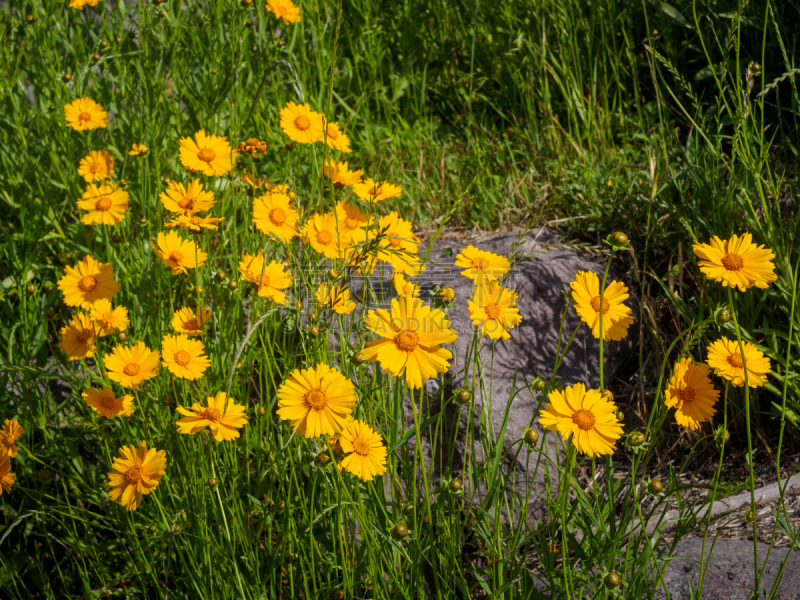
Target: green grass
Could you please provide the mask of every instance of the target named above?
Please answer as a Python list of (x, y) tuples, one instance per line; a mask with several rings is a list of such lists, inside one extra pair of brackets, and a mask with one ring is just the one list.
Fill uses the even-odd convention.
[[(301, 24), (283, 26), (257, 2), (248, 7), (229, 2), (106, 4), (79, 12), (58, 1), (25, 0), (3, 7), (0, 215), (3, 225), (0, 249), (0, 418), (18, 418), (26, 430), (13, 466), (18, 483), (0, 498), (0, 587), (12, 597), (162, 597), (242, 597), (507, 598), (604, 596), (603, 580), (612, 569), (622, 575), (621, 597), (652, 597), (675, 545), (695, 521), (709, 525), (701, 506), (687, 506), (687, 524), (670, 537), (628, 531), (635, 519), (658, 520), (672, 501), (693, 492), (677, 479), (691, 462), (670, 472), (661, 497), (645, 491), (656, 454), (680, 433), (662, 402), (664, 387), (680, 354), (705, 359), (704, 345), (723, 334), (757, 344), (774, 368), (766, 388), (750, 393), (726, 385), (715, 421), (689, 437), (682, 453), (714, 457), (719, 466), (711, 483), (717, 498), (743, 487), (720, 474), (732, 448), (716, 444), (720, 427), (730, 429), (732, 447), (755, 454), (786, 452), (800, 428), (797, 344), (797, 127), (796, 8), (787, 3), (520, 2), (321, 2), (304, 4)], [(274, 305), (213, 276), (220, 269), (233, 279), (243, 252), (255, 253), (267, 240), (251, 224), (251, 198), (229, 178), (206, 178), (225, 222), (217, 233), (198, 237), (210, 261), (189, 276), (173, 276), (152, 254), (153, 240), (166, 221), (158, 196), (166, 179), (187, 180), (178, 157), (179, 139), (203, 128), (237, 143), (253, 135), (268, 142), (267, 156), (244, 164), (257, 175), (291, 185), (305, 214), (328, 211), (344, 193), (324, 185), (321, 145), (290, 144), (278, 126), (278, 109), (302, 94), (313, 107), (346, 125), (355, 151), (346, 157), (370, 176), (403, 184), (404, 194), (390, 206), (431, 236), (438, 226), (481, 229), (551, 223), (571, 239), (599, 246), (635, 294), (640, 342), (637, 393), (624, 401), (644, 408), (645, 447), (636, 453), (624, 438), (627, 478), (615, 480), (613, 460), (584, 458), (554, 432), (530, 446), (515, 438), (509, 451), (527, 457), (530, 474), (552, 471), (561, 484), (542, 522), (530, 528), (522, 517), (529, 489), (507, 490), (503, 444), (520, 432), (473, 430), (485, 459), (468, 452), (458, 473), (446, 461), (434, 466), (412, 451), (424, 433), (435, 449), (452, 448), (454, 432), (435, 406), (459, 408), (449, 392), (413, 397), (413, 419), (405, 383), (350, 360), (367, 338), (351, 338), (336, 352), (308, 328), (286, 328), (286, 318), (306, 320), (312, 307), (269, 313)], [(130, 339), (158, 349), (177, 307), (207, 304), (216, 315), (204, 340), (212, 367), (196, 384), (172, 378), (165, 370), (135, 393), (137, 410), (130, 419), (100, 420), (84, 405), (79, 392), (106, 377), (94, 361), (67, 362), (59, 348), (60, 330), (72, 315), (56, 285), (65, 269), (86, 252), (113, 265), (122, 289), (114, 301), (131, 311)], [(292, 369), (321, 363), (336, 365), (356, 383), (359, 416), (377, 427), (390, 449), (387, 475), (367, 485), (318, 462), (322, 440), (303, 440), (275, 416), (276, 390)], [(779, 279), (768, 289), (734, 295), (699, 275), (691, 243), (745, 231), (773, 250)], [(115, 181), (126, 180), (132, 206), (114, 229), (83, 226), (75, 201), (86, 189), (76, 165), (90, 150), (106, 148), (116, 157)], [(118, 448), (141, 440), (167, 451), (167, 475), (136, 512), (128, 513), (107, 499), (106, 476)], [(232, 372), (231, 395), (246, 404), (250, 421), (236, 442), (213, 443), (207, 435), (180, 436), (174, 408), (222, 389)], [(113, 113), (110, 128), (80, 133), (64, 127), (63, 105), (87, 94)], [(269, 257), (294, 260), (323, 272), (332, 266), (296, 241), (291, 249), (271, 242)], [(558, 379), (554, 372), (516, 389), (543, 402)], [(630, 235), (630, 246), (612, 251), (602, 241), (618, 228)], [(545, 439), (561, 451), (553, 463), (541, 459)], [(151, 148), (143, 159), (126, 154), (134, 141)], [(721, 307), (733, 308), (736, 326), (719, 321)], [(251, 338), (244, 340), (245, 326), (268, 314)], [(776, 518), (784, 534), (796, 540), (798, 531)], [(411, 532), (402, 540), (392, 532), (402, 522)], [(99, 351), (108, 353), (117, 341), (103, 337)], [(297, 288), (309, 288), (308, 273), (298, 273)], [(477, 499), (479, 482), (495, 493)], [(455, 476), (466, 484), (458, 493), (449, 484)]]

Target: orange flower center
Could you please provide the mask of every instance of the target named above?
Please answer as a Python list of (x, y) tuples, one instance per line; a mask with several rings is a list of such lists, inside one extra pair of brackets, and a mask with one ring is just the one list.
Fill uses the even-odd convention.
[(273, 208), (269, 213), (269, 219), (272, 223), (277, 226), (283, 225), (287, 219), (287, 215), (285, 211), (280, 208)]
[(728, 253), (720, 260), (727, 271), (737, 271), (743, 268), (743, 261), (742, 257), (736, 254), (732, 253)]
[(382, 192), (382, 186), (377, 186), (375, 187), (367, 193), (374, 197), (375, 197), (379, 196)]
[(126, 478), (129, 484), (136, 484), (140, 481), (142, 477), (142, 473), (143, 469), (140, 465), (135, 465), (129, 469), (126, 474)]
[(191, 357), (187, 351), (183, 350), (178, 350), (174, 355), (174, 362), (179, 365), (184, 367), (190, 363)]
[(585, 410), (579, 410), (572, 414), (572, 421), (582, 430), (591, 430), (595, 423), (595, 417), (592, 412)]
[(111, 206), (111, 201), (107, 197), (103, 197), (98, 199), (96, 203), (95, 208), (100, 211), (107, 211)]
[(84, 292), (90, 292), (97, 287), (97, 281), (95, 277), (91, 276), (84, 276), (78, 283), (79, 288)]
[(258, 279), (260, 282), (260, 287), (268, 287), (270, 284), (270, 276), (264, 275), (263, 278), (259, 277)]
[(306, 116), (298, 116), (294, 121), (295, 127), (301, 131), (307, 131), (310, 127), (310, 123)]
[(303, 404), (307, 408), (318, 412), (322, 410), (327, 406), (328, 400), (324, 391), (317, 389), (309, 392), (304, 396)]
[(496, 320), (499, 316), (501, 311), (500, 307), (493, 305), (489, 305), (484, 307), (485, 312), (488, 317)]
[(359, 227), (359, 222), (356, 218), (349, 217), (345, 219), (345, 224), (348, 229), (353, 230), (354, 230)]
[(92, 120), (92, 117), (90, 113), (86, 112), (81, 112), (79, 115), (78, 120), (87, 122)]
[(188, 197), (185, 197), (178, 201), (178, 206), (183, 210), (189, 210), (193, 208), (194, 204), (192, 199)]
[(199, 227), (203, 224), (203, 220), (199, 217), (194, 217), (190, 219), (190, 221), (191, 225)]
[(737, 353), (733, 353), (735, 354), (730, 354), (727, 358), (728, 363), (735, 368), (743, 368), (743, 363), (741, 355)]
[(184, 329), (194, 331), (199, 330), (200, 328), (199, 324), (196, 318), (191, 318), (186, 320), (183, 325)]
[(133, 377), (139, 374), (141, 369), (140, 365), (136, 363), (129, 363), (124, 367), (123, 372), (127, 375)]
[(471, 266), (473, 269), (482, 270), (480, 271), (486, 270), (489, 265), (487, 260), (483, 258), (476, 258), (471, 261)]
[(414, 288), (413, 284), (408, 283), (404, 285), (402, 289), (404, 294), (409, 295), (413, 293), (414, 292)]
[(183, 260), (184, 256), (182, 252), (176, 250), (176, 251), (171, 252), (168, 257), (168, 259), (176, 263), (180, 264)]
[(198, 159), (204, 162), (211, 163), (216, 157), (215, 151), (207, 147), (201, 150), (198, 154)]
[(320, 244), (327, 245), (332, 241), (333, 237), (330, 231), (324, 230), (318, 232), (317, 237), (316, 235), (317, 240)]
[(684, 403), (690, 403), (694, 400), (695, 396), (695, 390), (691, 387), (684, 387), (679, 393), (680, 400)]
[(200, 415), (201, 417), (210, 421), (214, 422), (218, 421), (221, 417), (221, 412), (217, 408), (209, 407), (204, 410)]
[(100, 398), (100, 402), (103, 407), (107, 409), (111, 409), (114, 408), (115, 402), (115, 400), (113, 396), (104, 396)]
[(86, 342), (88, 338), (88, 333), (84, 330), (83, 330), (78, 333), (76, 337), (81, 344), (86, 343)]
[(357, 438), (352, 442), (353, 446), (354, 452), (362, 456), (367, 456), (370, 452), (370, 446), (367, 441), (361, 438)]
[(401, 247), (402, 243), (402, 239), (395, 237), (390, 239), (389, 238), (389, 243), (392, 248), (397, 248)]
[(406, 331), (402, 331), (395, 336), (394, 341), (397, 348), (402, 351), (411, 352), (419, 345), (419, 334), (407, 332)]
[[(594, 312), (600, 312), (600, 303), (601, 299), (599, 295), (593, 298), (590, 302), (591, 307), (596, 311)], [(610, 305), (607, 299), (603, 297), (602, 302), (602, 306), (604, 315), (606, 315), (610, 309)]]
[(101, 171), (102, 166), (98, 163), (95, 162), (90, 164), (89, 168), (89, 172), (93, 174), (95, 174)]
[(102, 319), (104, 323), (109, 325), (114, 323), (115, 319), (113, 312), (103, 314)]

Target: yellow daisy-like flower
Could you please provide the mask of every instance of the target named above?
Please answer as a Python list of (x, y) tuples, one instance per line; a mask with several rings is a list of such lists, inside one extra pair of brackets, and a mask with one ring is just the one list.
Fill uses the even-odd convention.
[(335, 213), (330, 212), (322, 215), (316, 214), (311, 216), (303, 229), (304, 240), (309, 243), (315, 251), (333, 260), (342, 259), (349, 244), (349, 240), (344, 238), (344, 231), (340, 230)]
[[(622, 303), (628, 298), (628, 289), (622, 282), (612, 281), (606, 288), (603, 294), (602, 303), (603, 316), (602, 320), (604, 341), (619, 341), (626, 337), (628, 328), (634, 321), (631, 309)], [(592, 335), (599, 340), (600, 332), (600, 310), (601, 304), (599, 279), (596, 273), (580, 271), (576, 276), (575, 281), (570, 284), (575, 309), (580, 318), (591, 328)]]
[(177, 336), (167, 335), (162, 339), (162, 364), (175, 376), (182, 379), (195, 380), (201, 378), (206, 370), (210, 365), (210, 361), (203, 353), (205, 349), (202, 341), (191, 339), (187, 334), (181, 334)]
[(132, 149), (128, 153), (129, 155), (134, 156), (142, 156), (146, 155), (149, 151), (148, 147), (143, 144), (132, 143)]
[(81, 199), (77, 201), (78, 207), (89, 212), (82, 217), (82, 222), (87, 225), (115, 225), (123, 220), (129, 204), (129, 194), (120, 188), (116, 188), (107, 183), (102, 183), (99, 187), (93, 184), (89, 184)]
[(277, 19), (281, 19), (285, 25), (287, 25), (301, 21), (300, 8), (294, 4), (291, 0), (268, 0), (265, 6), (265, 8), (274, 14)]
[(337, 370), (325, 364), (319, 363), (315, 369), (295, 369), (286, 381), (277, 391), (278, 405), (277, 415), (284, 420), (288, 420), (296, 432), (307, 438), (340, 433), (352, 419), (351, 415), (356, 405), (357, 400), (353, 383)]
[(320, 141), (324, 141), (329, 148), (347, 153), (351, 153), (349, 137), (340, 130), (338, 124), (335, 122), (328, 122), (324, 124), (325, 129), (322, 137)]
[(183, 166), (189, 170), (201, 172), (208, 176), (221, 176), (231, 170), (235, 154), (225, 136), (208, 135), (202, 129), (195, 134), (194, 139), (190, 137), (182, 137), (180, 143), (180, 159)]
[(519, 325), (522, 319), (519, 313), (519, 309), (515, 307), (518, 295), (515, 291), (501, 287), (495, 282), (491, 282), (486, 285), (475, 286), (472, 298), (468, 303), (469, 314), (474, 326), (481, 327), (482, 334), (492, 339), (510, 339), (509, 330)]
[(349, 171), (347, 162), (338, 162), (330, 160), (326, 160), (323, 169), (324, 174), (331, 179), (334, 186), (340, 189), (347, 186), (352, 186), (356, 184), (361, 183), (364, 170)]
[(91, 358), (96, 347), (95, 335), (91, 318), (82, 312), (73, 316), (69, 325), (61, 328), (61, 348), (69, 360), (80, 360), (86, 358)]
[(212, 311), (200, 306), (195, 312), (191, 308), (185, 307), (176, 311), (171, 322), (173, 329), (180, 334), (184, 334), (197, 337), (204, 335), (204, 326), (211, 319)]
[(201, 217), (196, 215), (192, 216), (185, 214), (181, 214), (176, 216), (173, 220), (165, 224), (166, 228), (178, 227), (185, 230), (195, 233), (201, 232), (205, 230), (218, 230), (217, 223), (224, 221), (224, 218), (215, 218), (207, 216)]
[(194, 434), (201, 431), (208, 426), (216, 442), (230, 441), (240, 437), (239, 429), (243, 427), (248, 421), (244, 405), (235, 403), (234, 399), (228, 399), (226, 392), (219, 392), (214, 396), (207, 396), (205, 408), (195, 401), (189, 409), (177, 406), (177, 411), (185, 417), (176, 422), (180, 434)]
[(378, 259), (391, 265), (396, 271), (411, 275), (418, 272), (421, 267), (414, 265), (418, 260), (418, 246), (420, 239), (412, 233), (412, 223), (399, 217), (398, 213), (393, 211), (389, 214), (380, 218), (377, 227), (370, 232), (370, 237), (381, 236), (379, 242), (380, 246), (375, 254)]
[(336, 213), (338, 221), (338, 229), (342, 237), (349, 238), (349, 245), (363, 243), (367, 238), (367, 231), (373, 222), (373, 218), (369, 215), (362, 213), (358, 207), (343, 201), (339, 201), (336, 206)]
[(288, 299), (284, 291), (293, 285), (293, 280), (290, 272), (285, 271), (285, 264), (273, 261), (262, 270), (264, 263), (263, 251), (259, 251), (256, 256), (245, 254), (239, 264), (239, 270), (242, 280), (254, 284), (258, 289), (258, 296), (272, 299), (275, 303), (283, 305), (287, 303)]
[(259, 230), (278, 239), (287, 244), (291, 239), (299, 234), (297, 227), (298, 213), (289, 195), (276, 191), (271, 191), (266, 194), (255, 198), (253, 202), (253, 222)]
[(419, 297), (421, 291), (418, 285), (406, 279), (402, 273), (395, 273), (393, 276), (393, 286), (398, 296), (408, 296), (416, 298)]
[(402, 186), (395, 185), (388, 182), (378, 182), (374, 181), (370, 178), (366, 178), (361, 182), (353, 185), (353, 190), (360, 199), (371, 202), (380, 202), (392, 198), (399, 197), (402, 193)]
[(696, 255), (701, 259), (697, 264), (708, 279), (716, 281), (727, 287), (737, 287), (742, 292), (753, 286), (764, 289), (768, 284), (777, 280), (777, 276), (774, 272), (775, 266), (772, 262), (776, 255), (768, 248), (754, 244), (750, 233), (746, 233), (741, 236), (734, 235), (727, 241), (716, 236), (712, 236), (710, 244), (694, 244), (693, 249)]
[(322, 139), (323, 125), (323, 115), (312, 110), (308, 104), (299, 105), (289, 101), (285, 107), (280, 111), (280, 127), (287, 136), (294, 141), (299, 143), (310, 144)]
[(170, 267), (172, 274), (187, 273), (187, 269), (192, 268), (202, 267), (208, 255), (200, 249), (195, 242), (182, 239), (175, 230), (168, 233), (170, 234), (159, 233), (157, 239), (157, 246), (154, 250), (164, 265)]
[(117, 501), (129, 511), (137, 509), (145, 495), (149, 494), (155, 490), (161, 478), (165, 474), (166, 454), (163, 450), (158, 451), (154, 448), (148, 449), (146, 442), (142, 440), (138, 448), (132, 445), (120, 448), (120, 456), (113, 461), (112, 470), (108, 475), (110, 488), (109, 497), (112, 501)]
[(113, 175), (115, 162), (113, 156), (107, 150), (91, 151), (87, 157), (81, 159), (77, 173), (85, 178), (86, 182), (91, 183), (98, 181), (102, 181), (109, 178)]
[(712, 343), (708, 348), (707, 364), (714, 370), (715, 374), (731, 381), (732, 385), (740, 387), (745, 385), (745, 366), (746, 368), (749, 387), (760, 387), (764, 385), (771, 370), (770, 360), (752, 344), (743, 341), (744, 353), (744, 360), (737, 340), (731, 340), (723, 336), (722, 338)]
[(108, 127), (108, 114), (104, 111), (102, 106), (89, 97), (75, 99), (72, 103), (67, 104), (64, 108), (67, 125), (77, 131), (100, 129)]
[(16, 443), (24, 433), (24, 430), (17, 419), (4, 419), (4, 428), (0, 432), (0, 452), (5, 452), (12, 458), (17, 455), (17, 448)]
[(509, 272), (510, 264), (507, 258), (491, 252), (481, 250), (470, 245), (462, 250), (456, 257), (454, 265), (466, 269), (460, 273), (468, 278), (473, 280), (478, 284), (485, 282), (489, 282), (496, 281)]
[(683, 358), (675, 365), (675, 369), (667, 390), (665, 403), (667, 407), (676, 408), (676, 420), (679, 425), (695, 430), (699, 429), (700, 423), (709, 420), (716, 412), (714, 406), (719, 397), (719, 392), (714, 387), (709, 376), (710, 370), (705, 364), (695, 365), (690, 358)]
[(131, 347), (116, 346), (110, 353), (106, 353), (103, 359), (108, 378), (118, 383), (124, 387), (138, 388), (143, 381), (154, 378), (158, 374), (160, 356), (158, 351), (153, 351), (147, 348), (143, 342), (139, 341)]
[(354, 311), (356, 307), (356, 303), (350, 300), (350, 293), (349, 289), (334, 285), (329, 288), (326, 283), (321, 283), (315, 293), (315, 297), (318, 303), (332, 308), (332, 310), (338, 314), (348, 314)]
[(363, 421), (355, 420), (342, 431), (339, 442), (343, 451), (347, 454), (341, 462), (342, 468), (366, 482), (386, 472), (387, 449), (384, 444), (381, 435), (373, 431), (372, 427)]
[(92, 303), (100, 299), (111, 299), (121, 289), (115, 279), (113, 267), (106, 263), (101, 263), (87, 254), (75, 267), (65, 267), (65, 275), (58, 281), (58, 287), (64, 295), (64, 301), (67, 306), (74, 307), (90, 308)]
[(120, 306), (113, 308), (111, 302), (107, 299), (100, 299), (93, 303), (90, 310), (90, 316), (99, 329), (99, 336), (102, 337), (120, 331), (125, 331), (129, 324), (129, 315), (128, 311), (124, 306)]
[(384, 371), (398, 377), (405, 374), (405, 380), (409, 388), (420, 388), (423, 381), (445, 372), (449, 366), (448, 360), (452, 358), (452, 353), (440, 345), (456, 341), (458, 333), (450, 327), (450, 321), (445, 318), (445, 314), (439, 309), (432, 310), (420, 300), (407, 296), (392, 300), (390, 312), (383, 309), (370, 310), (364, 320), (366, 327), (381, 337), (367, 343), (363, 353), (369, 362), (379, 362)]
[(11, 457), (0, 447), (0, 497), (4, 491), (9, 494), (15, 482), (15, 474), (11, 472)]
[(576, 384), (561, 391), (556, 390), (549, 393), (549, 403), (541, 410), (539, 422), (547, 430), (558, 430), (565, 439), (572, 438), (578, 452), (590, 456), (612, 454), (615, 450), (615, 441), (621, 437), (623, 430), (615, 414), (617, 408), (614, 403), (602, 397), (599, 391), (595, 389), (586, 390), (584, 384)]
[(97, 414), (108, 419), (111, 419), (118, 416), (127, 417), (131, 416), (135, 409), (132, 395), (127, 395), (117, 398), (110, 387), (96, 388), (91, 387), (82, 393), (82, 397), (86, 404), (92, 408)]
[(169, 181), (167, 190), (160, 194), (160, 198), (165, 208), (171, 212), (186, 214), (190, 216), (196, 213), (210, 210), (214, 205), (214, 193), (211, 191), (203, 191), (203, 186), (199, 179), (193, 179), (187, 187), (180, 183), (173, 181)]

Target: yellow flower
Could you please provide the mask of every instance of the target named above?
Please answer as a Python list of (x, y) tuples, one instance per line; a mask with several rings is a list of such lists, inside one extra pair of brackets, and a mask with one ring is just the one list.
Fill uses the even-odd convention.
[(0, 452), (5, 451), (11, 459), (17, 455), (17, 448), (16, 443), (24, 433), (24, 430), (17, 419), (4, 419), (4, 428), (0, 432)]
[(340, 231), (335, 213), (330, 212), (322, 215), (315, 214), (311, 216), (303, 229), (303, 237), (312, 247), (317, 252), (333, 260), (338, 260), (344, 257), (345, 252), (349, 244), (349, 240), (344, 238), (344, 231)]
[(719, 397), (719, 392), (714, 387), (709, 376), (710, 370), (705, 364), (695, 365), (690, 358), (682, 358), (675, 366), (675, 370), (666, 392), (666, 407), (676, 408), (676, 420), (679, 425), (695, 430), (699, 429), (700, 423), (709, 420), (716, 412), (714, 406)]
[(97, 6), (100, 0), (70, 0), (68, 6), (71, 8), (75, 8), (81, 10), (86, 6), (93, 6), (91, 7)]
[(178, 213), (183, 213), (191, 216), (198, 212), (206, 211), (212, 208), (214, 204), (214, 193), (211, 191), (203, 191), (203, 186), (199, 179), (193, 179), (187, 188), (181, 183), (170, 181), (167, 190), (160, 194), (160, 198), (165, 208), (171, 212)]
[(3, 492), (9, 493), (15, 482), (15, 474), (10, 471), (11, 465), (10, 456), (0, 447), (0, 497)]
[(132, 347), (115, 346), (111, 353), (106, 353), (103, 359), (108, 378), (118, 383), (124, 387), (138, 388), (143, 381), (154, 378), (157, 374), (159, 366), (159, 352), (148, 349), (143, 342), (139, 341)]
[(759, 288), (767, 288), (768, 284), (777, 280), (777, 276), (774, 272), (775, 266), (771, 261), (776, 257), (770, 249), (753, 243), (751, 233), (745, 233), (740, 237), (734, 234), (729, 240), (723, 240), (716, 236), (712, 236), (710, 244), (694, 244), (693, 248), (696, 255), (701, 259), (698, 263), (701, 271), (708, 279), (716, 281), (727, 287), (738, 287), (740, 291), (745, 291), (754, 285)]
[(361, 182), (353, 185), (353, 190), (360, 199), (371, 202), (380, 202), (387, 199), (398, 197), (402, 194), (402, 186), (394, 185), (388, 182), (375, 182), (371, 178), (367, 178)]
[(64, 108), (67, 125), (77, 131), (92, 130), (99, 128), (106, 128), (108, 125), (108, 114), (104, 111), (102, 106), (90, 98), (86, 97), (74, 100), (72, 103), (67, 104)]
[(352, 381), (346, 378), (337, 370), (321, 362), (315, 369), (294, 370), (286, 381), (277, 391), (279, 409), (277, 413), (281, 419), (288, 420), (296, 432), (307, 438), (339, 433), (352, 419), (351, 415), (356, 405), (357, 400)]
[(210, 319), (213, 312), (203, 307), (199, 307), (194, 312), (191, 308), (185, 307), (175, 312), (172, 320), (171, 325), (176, 332), (192, 336), (204, 336), (203, 328)]
[(485, 285), (480, 285), (475, 287), (472, 298), (468, 304), (469, 314), (474, 326), (481, 326), (482, 334), (494, 339), (510, 339), (509, 330), (519, 325), (522, 319), (519, 313), (519, 309), (515, 307), (518, 295), (515, 291), (501, 287), (495, 282), (491, 282)]
[(88, 309), (97, 300), (105, 298), (110, 300), (119, 291), (120, 287), (115, 280), (113, 267), (106, 263), (101, 263), (87, 254), (75, 267), (65, 267), (65, 275), (58, 281), (58, 287), (64, 295), (64, 301), (67, 306), (74, 307), (78, 306)]
[(98, 389), (90, 387), (86, 391), (82, 392), (82, 397), (86, 404), (92, 408), (97, 414), (108, 419), (118, 416), (128, 417), (132, 415), (135, 409), (132, 395), (127, 395), (117, 398), (110, 387), (105, 387)]
[(760, 387), (764, 385), (771, 370), (770, 360), (752, 344), (746, 342), (742, 342), (744, 349), (744, 361), (737, 340), (731, 340), (723, 336), (722, 338), (712, 343), (708, 348), (707, 364), (714, 369), (715, 374), (731, 381), (732, 385), (740, 387), (745, 385), (745, 365), (747, 370), (747, 376), (749, 387)]
[(67, 356), (68, 360), (79, 360), (85, 358), (91, 358), (96, 347), (95, 336), (92, 322), (89, 316), (83, 313), (80, 313), (73, 316), (69, 326), (62, 327), (60, 331), (61, 335), (61, 349)]
[(278, 239), (287, 244), (291, 239), (299, 234), (297, 227), (298, 213), (288, 194), (275, 191), (271, 191), (266, 194), (258, 197), (253, 202), (253, 222), (259, 230)]
[(132, 156), (143, 156), (147, 154), (149, 150), (146, 145), (142, 144), (133, 143), (131, 149), (128, 154)]
[(207, 258), (207, 254), (200, 249), (195, 242), (182, 239), (176, 231), (171, 231), (169, 234), (159, 233), (157, 239), (157, 247), (154, 249), (164, 265), (170, 267), (172, 274), (187, 273), (187, 268), (196, 268), (202, 266)]
[(321, 139), (323, 128), (323, 115), (312, 110), (308, 104), (298, 105), (290, 100), (285, 107), (280, 112), (280, 127), (287, 136), (294, 141), (299, 143), (310, 144)]
[(155, 490), (161, 478), (165, 474), (166, 454), (163, 450), (158, 451), (154, 448), (148, 449), (145, 441), (141, 441), (138, 449), (133, 445), (120, 448), (120, 456), (113, 461), (112, 470), (108, 475), (110, 488), (109, 497), (112, 501), (117, 501), (129, 511), (138, 509), (144, 495), (149, 494)]
[(376, 229), (369, 233), (371, 237), (380, 236), (378, 249), (376, 255), (378, 259), (392, 265), (396, 272), (400, 272), (410, 275), (417, 274), (422, 267), (416, 264), (419, 260), (418, 251), (419, 238), (412, 233), (412, 223), (399, 217), (398, 213), (393, 211), (389, 214), (380, 218)]
[(363, 170), (352, 171), (348, 170), (348, 162), (338, 162), (330, 160), (326, 160), (323, 170), (324, 174), (328, 177), (337, 188), (341, 188), (361, 183), (361, 179), (364, 173)]
[(363, 421), (355, 420), (343, 430), (339, 440), (342, 449), (347, 455), (341, 462), (341, 467), (366, 482), (386, 472), (386, 466), (387, 450), (384, 444), (381, 435), (373, 431), (372, 427)]
[(565, 439), (572, 438), (578, 452), (590, 456), (612, 454), (615, 450), (615, 441), (621, 437), (623, 430), (615, 415), (616, 407), (612, 402), (603, 398), (598, 390), (593, 389), (587, 390), (583, 384), (576, 384), (563, 391), (556, 390), (549, 393), (549, 402), (540, 412), (540, 424), (548, 430), (558, 430)]
[(351, 153), (349, 137), (340, 130), (337, 123), (333, 122), (324, 123), (325, 131), (320, 141), (324, 141), (329, 148), (347, 153)]
[[(603, 294), (602, 302), (603, 316), (602, 320), (604, 341), (619, 341), (626, 337), (628, 328), (634, 321), (631, 309), (622, 303), (628, 298), (628, 289), (622, 282), (612, 281), (606, 288)], [(580, 271), (576, 276), (575, 282), (570, 283), (575, 310), (582, 320), (591, 328), (593, 337), (599, 339), (600, 334), (600, 308), (601, 304), (599, 279), (596, 273)]]
[(201, 172), (208, 176), (221, 176), (231, 170), (235, 153), (231, 149), (226, 137), (222, 136), (208, 135), (202, 129), (195, 134), (195, 138), (187, 137), (182, 137), (180, 143), (180, 159), (183, 166), (189, 170)]
[(267, 149), (267, 145), (266, 141), (261, 141), (256, 138), (248, 138), (245, 142), (241, 142), (236, 150), (240, 153), (248, 154), (255, 158), (266, 153)]
[(274, 14), (277, 19), (281, 19), (285, 25), (287, 25), (301, 21), (300, 8), (293, 4), (292, 0), (267, 0), (265, 8)]
[(195, 380), (201, 378), (206, 370), (210, 365), (210, 360), (203, 354), (204, 346), (201, 341), (192, 339), (186, 334), (181, 334), (177, 336), (167, 335), (162, 339), (162, 364), (175, 376), (182, 379)]
[(480, 250), (470, 245), (462, 250), (456, 257), (454, 265), (466, 269), (460, 273), (478, 284), (486, 282), (496, 281), (503, 277), (510, 270), (510, 264), (507, 258), (487, 251)]
[(94, 302), (90, 310), (90, 314), (91, 318), (99, 328), (99, 336), (102, 337), (120, 331), (125, 331), (129, 324), (129, 315), (127, 309), (121, 305), (113, 309), (111, 302), (107, 299), (101, 299)]
[(393, 276), (393, 286), (398, 296), (408, 296), (416, 298), (420, 296), (420, 287), (416, 284), (407, 280), (402, 273), (395, 273)]
[(229, 441), (240, 437), (239, 429), (243, 427), (248, 421), (244, 405), (235, 403), (234, 399), (228, 399), (225, 392), (219, 392), (214, 396), (206, 396), (206, 408), (196, 402), (188, 409), (181, 407), (177, 407), (177, 411), (185, 417), (176, 422), (180, 434), (194, 434), (202, 431), (205, 427), (209, 427), (216, 442)]
[(336, 208), (336, 213), (338, 221), (338, 230), (346, 240), (349, 240), (347, 245), (363, 243), (367, 238), (367, 230), (372, 224), (373, 218), (366, 214), (362, 213), (358, 207), (342, 201), (338, 201)]
[(379, 362), (384, 371), (398, 377), (405, 374), (405, 380), (409, 388), (420, 388), (423, 381), (445, 372), (449, 366), (448, 360), (452, 358), (451, 352), (439, 345), (456, 341), (457, 333), (451, 327), (443, 312), (438, 309), (432, 310), (418, 299), (405, 296), (391, 301), (391, 313), (383, 309), (370, 310), (364, 321), (366, 327), (381, 337), (367, 343), (363, 353), (369, 362)]
[(273, 261), (263, 269), (263, 277), (262, 272), (264, 261), (263, 251), (259, 251), (257, 255), (244, 254), (238, 268), (242, 280), (254, 284), (258, 289), (257, 296), (269, 298), (278, 304), (286, 304), (288, 300), (284, 290), (292, 286), (293, 282), (290, 272), (284, 272), (284, 264)]
[(171, 221), (165, 224), (166, 228), (178, 227), (194, 233), (201, 232), (207, 229), (214, 230), (218, 229), (217, 223), (224, 221), (224, 218), (215, 218), (207, 216), (201, 217), (196, 215), (192, 216), (185, 214), (180, 214)]
[(129, 202), (129, 194), (120, 188), (115, 188), (107, 183), (102, 183), (99, 187), (89, 184), (81, 199), (77, 201), (78, 207), (89, 212), (82, 217), (82, 222), (87, 225), (114, 225), (122, 221), (128, 208)]
[(92, 183), (110, 178), (114, 172), (114, 158), (106, 149), (99, 151), (90, 151), (89, 155), (81, 160), (79, 165), (78, 172), (88, 183)]
[(319, 304), (331, 307), (333, 311), (339, 314), (348, 314), (354, 311), (356, 307), (356, 303), (350, 300), (350, 293), (349, 289), (344, 289), (339, 286), (333, 285), (329, 290), (327, 283), (321, 283), (318, 288), (315, 294), (315, 298)]

